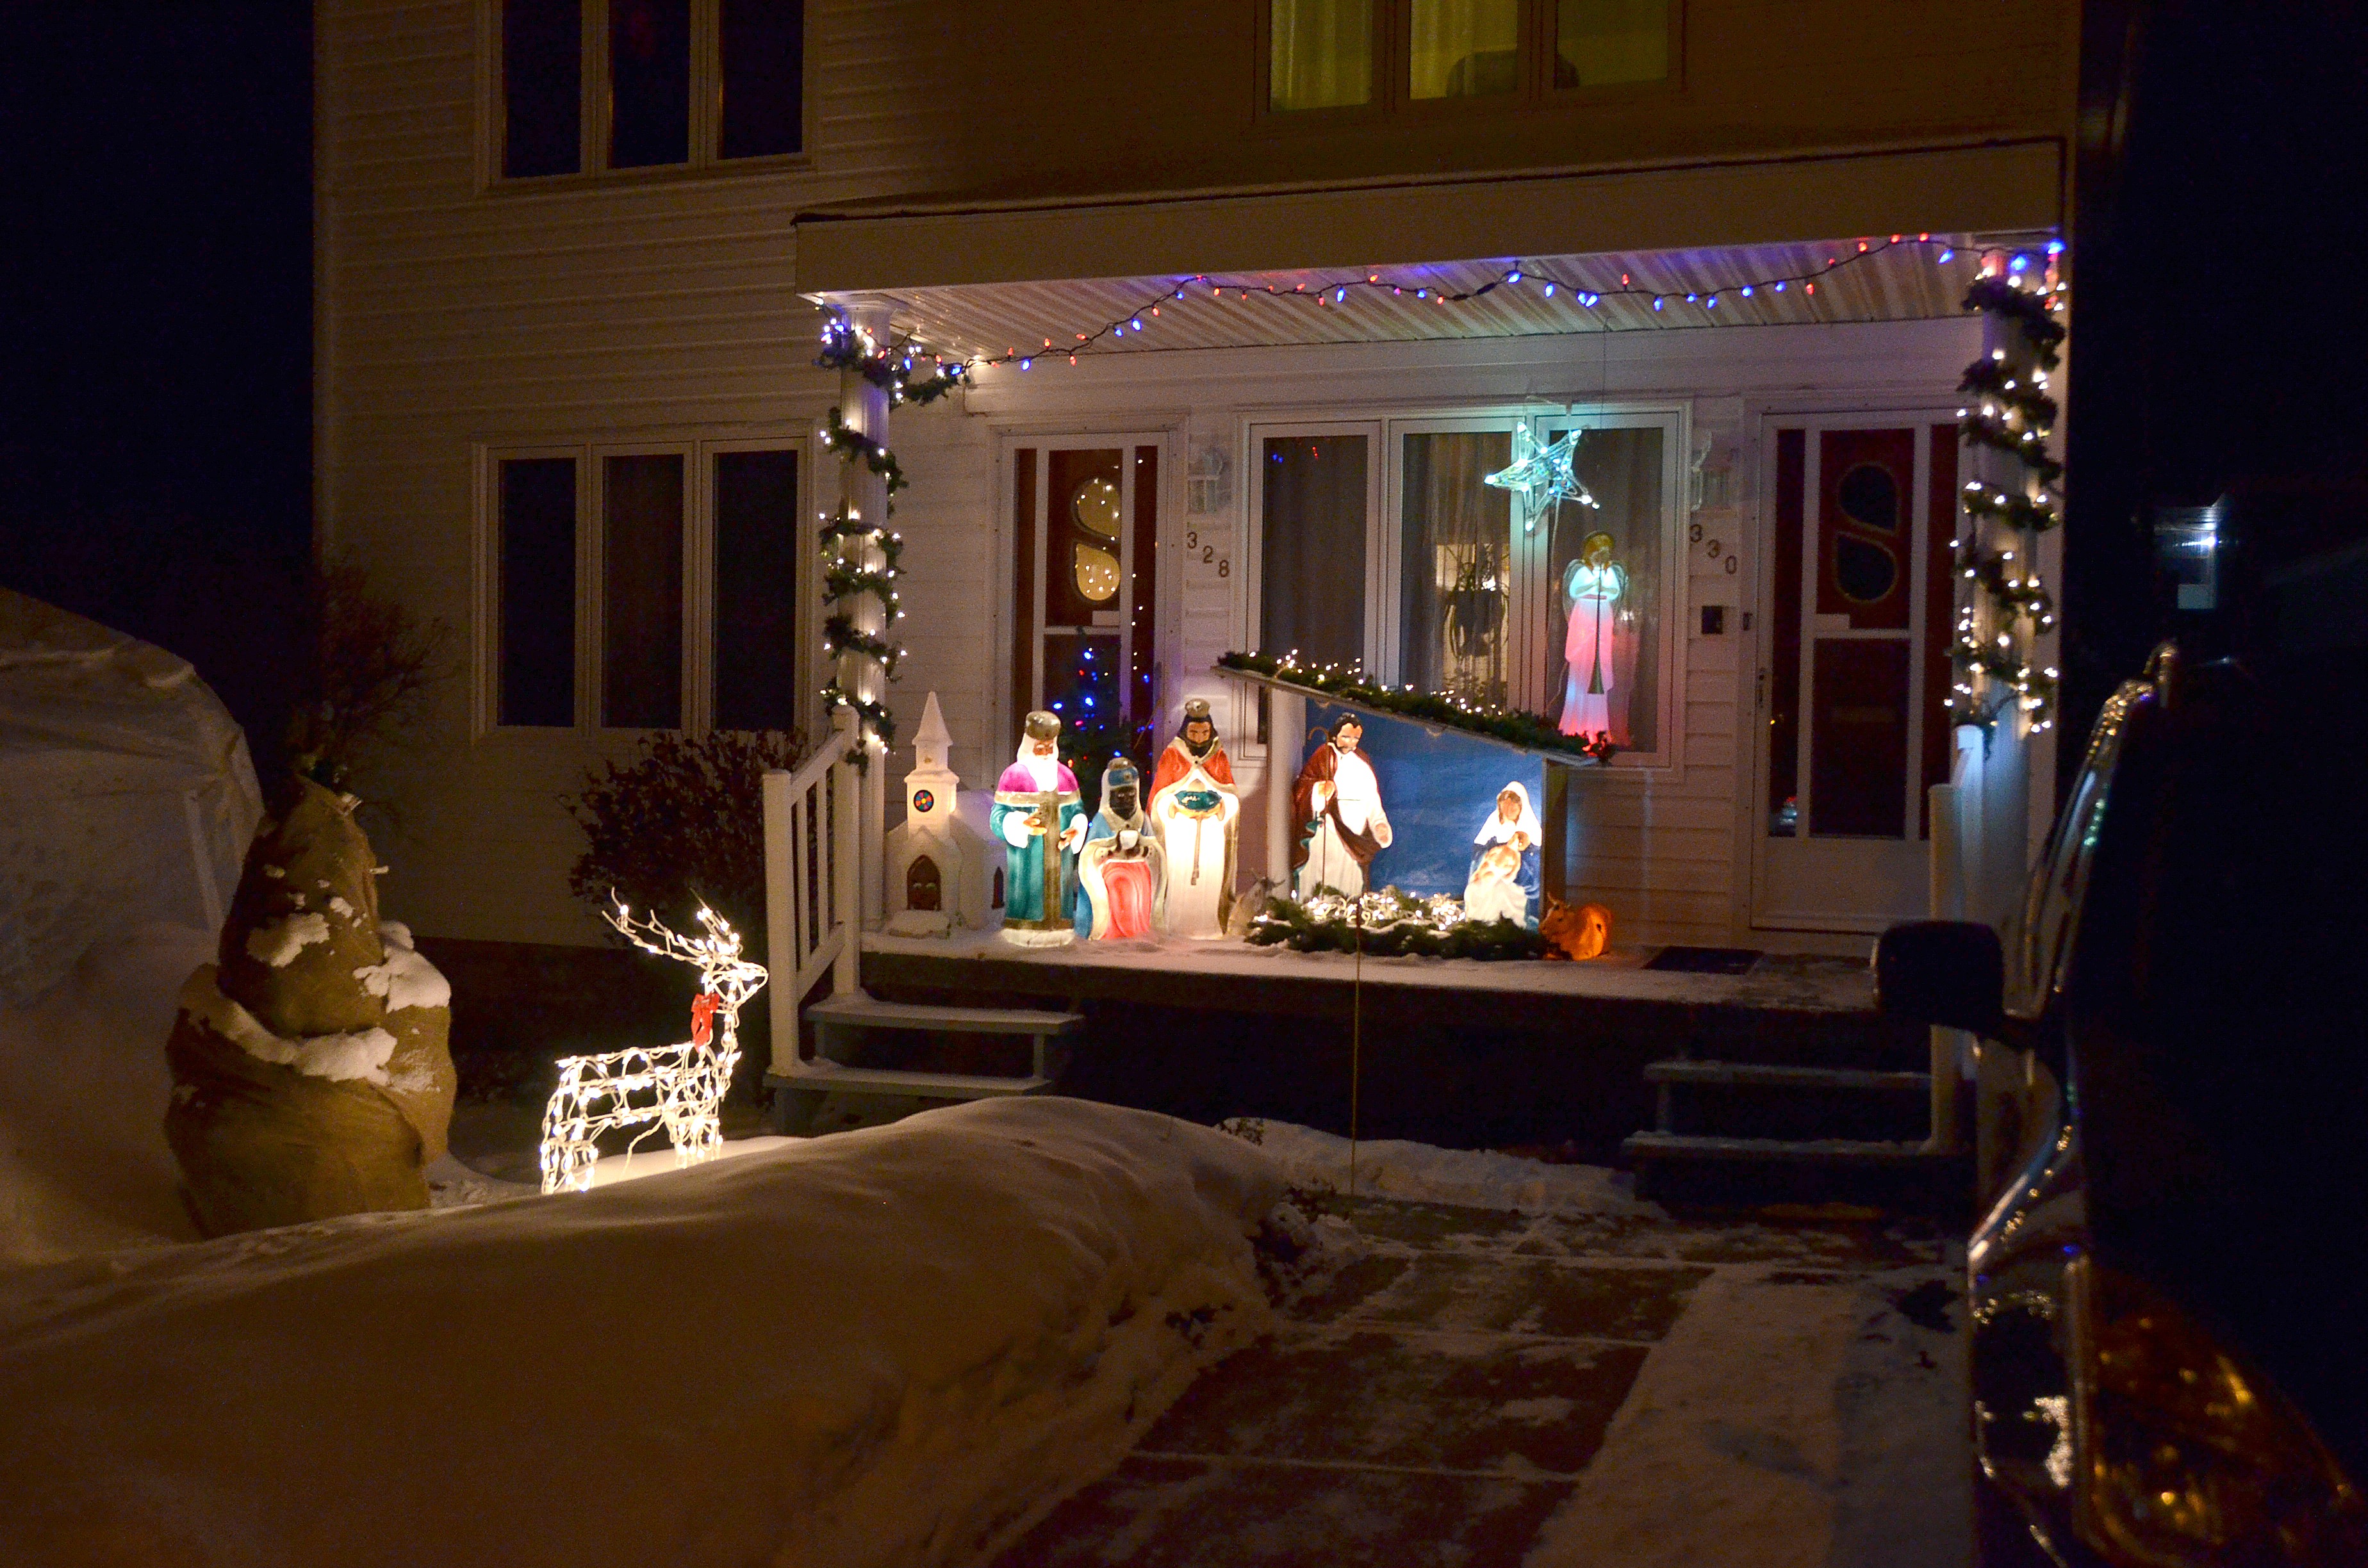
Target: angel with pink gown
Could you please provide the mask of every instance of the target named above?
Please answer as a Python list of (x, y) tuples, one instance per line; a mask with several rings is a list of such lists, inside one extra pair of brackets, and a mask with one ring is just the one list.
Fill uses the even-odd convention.
[(1614, 685), (1614, 643), (1620, 608), (1628, 589), (1627, 571), (1611, 559), (1614, 542), (1611, 535), (1600, 531), (1588, 535), (1564, 576), (1563, 592), (1569, 608), (1565, 643), (1566, 680), (1558, 729), (1565, 735), (1591, 735), (1611, 732), (1611, 694)]

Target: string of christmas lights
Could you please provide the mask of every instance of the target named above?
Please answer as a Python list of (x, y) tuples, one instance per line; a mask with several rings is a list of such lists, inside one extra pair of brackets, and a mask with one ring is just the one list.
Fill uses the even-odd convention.
[[(892, 641), (895, 622), (905, 617), (896, 585), (904, 540), (885, 525), (894, 517), (894, 494), (909, 483), (891, 449), (846, 422), (841, 407), (832, 406), (818, 434), (827, 449), (849, 466), (860, 463), (883, 481), (885, 516), (869, 520), (848, 504), (824, 516), (818, 541), (825, 562), (824, 593), (832, 608), (823, 622), (822, 640), (834, 664), (833, 679), (820, 690), (827, 712), (845, 706), (858, 714), (860, 732), (888, 748), (895, 736), (893, 714), (883, 700), (847, 689), (836, 668), (843, 654), (869, 658), (891, 682), (906, 650)], [(890, 404), (928, 405), (963, 384), (965, 367), (933, 356), (928, 369), (917, 369), (918, 352), (908, 339), (885, 344), (841, 315), (824, 324), (817, 367), (852, 372), (888, 394)], [(877, 602), (885, 635), (868, 631), (860, 624), (865, 598)], [(849, 754), (859, 767), (869, 767), (869, 747), (859, 743)]]
[(1029, 371), (1039, 358), (1077, 360), (1081, 354), (1111, 351), (1123, 337), (1148, 333), (1167, 306), (1197, 298), (1295, 301), (1320, 308), (1346, 308), (1352, 295), (1381, 294), (1452, 305), (1474, 301), (1506, 288), (1534, 287), (1543, 299), (1565, 298), (1582, 312), (1594, 311), (1608, 300), (1625, 298), (1649, 301), (1651, 311), (1673, 321), (1691, 315), (1697, 323), (1717, 321), (1721, 300), (1784, 293), (1796, 287), (1811, 297), (1829, 276), (1896, 248), (1923, 249), (1940, 265), (1962, 256), (1979, 256), (1986, 264), (2060, 253), (2060, 241), (2028, 246), (1968, 246), (1926, 233), (1860, 239), (1819, 266), (1801, 271), (1742, 279), (1706, 289), (1657, 289), (1637, 281), (1634, 272), (1620, 271), (1618, 284), (1590, 282), (1523, 264), (1511, 265), (1497, 276), (1469, 289), (1454, 290), (1411, 282), (1373, 270), (1289, 286), (1199, 274), (1164, 285), (1133, 308), (1089, 331), (1073, 331), (1065, 337), (1042, 336), (1040, 348), (1010, 347), (1002, 354), (942, 360), (944, 372), (1012, 365)]
[(1961, 438), (1969, 449), (2002, 453), (2019, 472), (2004, 483), (1975, 476), (1962, 486), (1966, 525), (1952, 545), (1958, 591), (1948, 708), (1987, 729), (2010, 701), (2029, 717), (2033, 733), (2052, 727), (2058, 670), (2034, 665), (2034, 643), (2055, 625), (2055, 605), (2035, 567), (2037, 536), (2060, 523), (2062, 464), (2048, 449), (2059, 403), (2046, 390), (2066, 333), (2058, 316), (2067, 294), (2055, 263), (2064, 246), (2051, 241), (2042, 260), (2024, 251), (1987, 263), (1964, 303), (2010, 327), (2011, 346), (1996, 347), (1966, 369), (1959, 390), (1969, 401), (1957, 411)]
[(1219, 667), (1281, 681), (1312, 693), (1379, 712), (1502, 740), (1534, 751), (1558, 753), (1607, 765), (1619, 749), (1608, 733), (1566, 736), (1543, 716), (1524, 710), (1475, 704), (1452, 694), (1418, 691), (1409, 684), (1395, 689), (1371, 682), (1360, 665), (1302, 665), (1295, 650), (1281, 657), (1253, 652), (1229, 652), (1217, 658)]

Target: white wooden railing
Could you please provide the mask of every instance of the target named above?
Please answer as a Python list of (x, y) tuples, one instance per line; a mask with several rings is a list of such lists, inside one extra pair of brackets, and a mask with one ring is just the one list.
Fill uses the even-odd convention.
[(773, 981), (768, 1002), (777, 1062), (795, 1054), (801, 1003), (826, 971), (833, 972), (833, 994), (849, 995), (860, 984), (860, 933), (869, 914), (865, 894), (880, 852), (866, 841), (863, 818), (883, 759), (875, 756), (870, 768), (859, 768), (848, 759), (859, 743), (856, 715), (841, 708), (825, 742), (796, 772), (768, 771), (762, 778), (768, 965)]

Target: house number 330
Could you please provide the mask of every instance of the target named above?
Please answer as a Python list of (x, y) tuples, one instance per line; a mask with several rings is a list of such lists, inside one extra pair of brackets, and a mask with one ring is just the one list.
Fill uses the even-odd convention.
[(1218, 555), (1214, 545), (1201, 543), (1197, 530), (1188, 530), (1186, 534), (1186, 556), (1189, 561), (1197, 552), (1199, 562), (1216, 565), (1216, 574), (1221, 578), (1230, 578), (1230, 558)]

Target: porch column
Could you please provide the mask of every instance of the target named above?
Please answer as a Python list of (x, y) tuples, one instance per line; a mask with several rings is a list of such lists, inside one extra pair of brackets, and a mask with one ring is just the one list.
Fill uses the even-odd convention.
[[(860, 921), (866, 928), (873, 924), (883, 908), (885, 745), (866, 731), (861, 744), (869, 763), (860, 773), (857, 830), (860, 854)], [(890, 393), (852, 368), (841, 369), (839, 408), (844, 424), (884, 450), (889, 447)], [(840, 497), (848, 517), (888, 528), (889, 510), (886, 480), (860, 460), (840, 462)], [(838, 654), (837, 676), (842, 689), (860, 702), (884, 702), (886, 676), (880, 665), (865, 653), (849, 650)], [(827, 613), (847, 616), (854, 628), (871, 637), (892, 641), (895, 634), (890, 617), (876, 595), (860, 592), (830, 602)], [(844, 564), (867, 574), (885, 570), (888, 562), (876, 536), (854, 535), (837, 540), (837, 559)], [(851, 308), (848, 318), (860, 341), (884, 344), (891, 340), (890, 311), (886, 305), (868, 304)]]
[(1300, 741), (1305, 731), (1305, 699), (1268, 686), (1260, 693), (1268, 707), (1268, 738), (1265, 788), (1266, 846), (1267, 877), (1288, 889), (1296, 826), (1292, 801), (1300, 762)]

